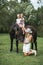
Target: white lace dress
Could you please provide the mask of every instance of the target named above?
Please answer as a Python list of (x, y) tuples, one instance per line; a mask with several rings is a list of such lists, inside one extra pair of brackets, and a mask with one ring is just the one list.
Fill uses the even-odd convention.
[(30, 50), (31, 44), (27, 38), (25, 38), (23, 46), (23, 52), (28, 53)]

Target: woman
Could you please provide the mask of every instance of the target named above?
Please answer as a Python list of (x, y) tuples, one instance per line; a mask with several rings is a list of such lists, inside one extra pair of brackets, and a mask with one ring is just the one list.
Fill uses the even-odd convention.
[(32, 55), (30, 54), (35, 54), (36, 57), (36, 50), (32, 50), (31, 47), (31, 43), (33, 38), (32, 37), (32, 32), (30, 28), (29, 28), (25, 30), (26, 34), (25, 32), (25, 37), (23, 47), (23, 52), (25, 56)]

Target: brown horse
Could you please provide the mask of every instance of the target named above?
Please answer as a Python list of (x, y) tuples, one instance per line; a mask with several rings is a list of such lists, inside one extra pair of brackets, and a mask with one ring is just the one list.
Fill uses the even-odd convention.
[[(11, 47), (10, 51), (14, 50), (13, 49), (13, 40), (16, 39), (16, 51), (18, 54), (18, 41), (20, 40), (22, 43), (24, 40), (25, 34), (23, 34), (23, 32), (21, 28), (16, 24), (15, 24), (11, 26), (10, 31), (10, 35), (11, 43)], [(31, 45), (31, 49), (33, 49), (33, 42), (35, 46), (35, 50), (37, 50), (37, 32), (35, 28), (33, 26), (27, 25), (26, 28), (30, 28), (32, 31), (32, 35), (34, 40)]]

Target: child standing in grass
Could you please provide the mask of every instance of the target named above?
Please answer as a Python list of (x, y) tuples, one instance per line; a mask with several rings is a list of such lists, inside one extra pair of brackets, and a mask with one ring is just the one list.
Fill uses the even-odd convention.
[(36, 57), (36, 50), (32, 50), (31, 47), (32, 35), (32, 33), (31, 28), (30, 30), (29, 28), (24, 31), (26, 32), (25, 37), (23, 47), (23, 52), (25, 56), (32, 55), (30, 54), (35, 54)]

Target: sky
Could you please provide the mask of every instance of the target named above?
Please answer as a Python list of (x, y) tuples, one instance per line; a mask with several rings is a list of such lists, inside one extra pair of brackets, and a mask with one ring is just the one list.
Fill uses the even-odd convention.
[[(41, 0), (42, 2), (38, 4), (37, 1), (38, 0), (30, 0), (36, 10), (38, 7), (39, 7), (43, 6), (43, 0)], [(21, 1), (22, 0), (18, 0), (19, 4)], [(11, 0), (7, 0), (9, 1)]]
[(38, 5), (37, 0), (30, 0), (36, 10), (38, 7), (39, 7), (43, 6), (43, 0), (41, 0), (41, 4), (40, 2)]

